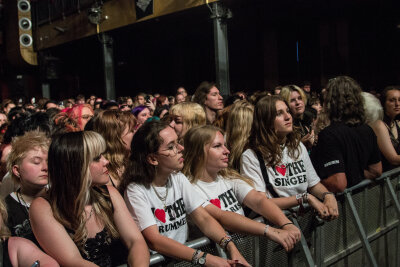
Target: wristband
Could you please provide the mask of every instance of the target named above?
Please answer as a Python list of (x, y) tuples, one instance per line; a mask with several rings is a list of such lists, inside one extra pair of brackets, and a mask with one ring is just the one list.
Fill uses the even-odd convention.
[(303, 203), (308, 203), (308, 193), (306, 192), (302, 194)]
[(335, 194), (332, 192), (324, 192), (322, 195), (322, 202), (326, 201), (325, 200), (326, 195), (330, 194), (333, 195)]
[(303, 202), (303, 194), (297, 194), (296, 196), (297, 204), (301, 206), (302, 206)]
[(263, 236), (266, 237), (267, 237), (267, 233), (269, 228), (269, 225), (266, 225), (264, 229)]
[(292, 222), (288, 222), (290, 223), (286, 223), (280, 226), (279, 228), (281, 229), (285, 226), (287, 225), (291, 225), (295, 224)]
[(223, 250), (226, 250), (226, 248), (229, 242), (233, 241), (232, 240), (231, 236), (227, 235), (225, 236), (220, 240), (219, 245)]
[(191, 263), (195, 265), (197, 264), (199, 257), (199, 256), (202, 251), (201, 250), (197, 250), (193, 253)]

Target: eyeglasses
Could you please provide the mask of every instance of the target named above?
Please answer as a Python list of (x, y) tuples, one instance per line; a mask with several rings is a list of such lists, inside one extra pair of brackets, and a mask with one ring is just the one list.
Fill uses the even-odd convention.
[(82, 115), (81, 118), (85, 120), (88, 120), (94, 117), (94, 115)]
[(173, 143), (169, 144), (167, 149), (159, 151), (162, 152), (167, 152), (168, 154), (169, 155), (162, 154), (157, 152), (158, 154), (166, 156), (170, 156), (172, 153), (172, 156), (176, 156), (177, 154), (183, 150), (183, 146), (181, 144), (177, 143)]

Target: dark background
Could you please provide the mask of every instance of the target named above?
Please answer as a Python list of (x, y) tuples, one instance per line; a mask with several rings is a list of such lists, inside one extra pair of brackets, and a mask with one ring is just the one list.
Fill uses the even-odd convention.
[[(320, 90), (329, 79), (337, 75), (344, 74), (354, 77), (366, 91), (373, 90), (379, 91), (389, 84), (400, 84), (400, 1), (317, 1), (295, 0), (271, 1), (251, 0), (241, 1), (237, 0), (224, 2), (232, 9), (233, 17), (228, 21), (231, 91), (245, 90), (251, 92), (259, 90), (272, 90), (275, 86), (295, 83), (300, 85), (304, 80), (311, 81), (313, 90)], [(140, 92), (174, 94), (177, 87), (183, 85), (191, 94), (202, 80), (215, 81), (214, 44), (213, 25), (209, 9), (204, 6), (183, 12), (136, 24), (110, 32), (114, 40), (116, 96), (133, 96)], [(11, 66), (3, 59), (1, 64), (0, 79), (9, 87), (9, 95), (13, 97), (24, 94), (29, 97), (41, 95), (40, 83), (45, 82), (50, 84), (52, 98), (61, 99), (83, 93), (87, 96), (92, 93), (104, 98), (104, 85), (102, 55), (102, 45), (97, 36), (93, 36), (46, 50), (40, 52), (40, 58), (49, 57), (55, 60), (43, 60), (40, 68), (22, 69)]]

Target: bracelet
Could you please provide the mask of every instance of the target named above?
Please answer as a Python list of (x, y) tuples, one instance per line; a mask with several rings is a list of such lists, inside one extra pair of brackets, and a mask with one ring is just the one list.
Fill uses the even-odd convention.
[(303, 203), (308, 203), (308, 193), (306, 192), (302, 194)]
[(263, 236), (266, 237), (267, 237), (267, 233), (270, 226), (268, 225), (266, 225), (264, 229)]
[(223, 250), (226, 250), (226, 248), (228, 244), (228, 243), (232, 241), (232, 237), (228, 235), (225, 236), (220, 240), (219, 245)]
[(289, 225), (294, 225), (294, 223), (292, 222), (288, 222), (290, 223), (286, 223), (280, 226), (279, 228), (282, 229), (284, 226)]
[(191, 263), (195, 265), (197, 264), (200, 254), (202, 251), (198, 249), (198, 250), (195, 251), (192, 256)]
[(333, 195), (335, 194), (332, 192), (324, 192), (322, 195), (322, 202), (326, 201), (325, 200), (326, 195), (330, 194)]
[(303, 194), (297, 194), (296, 196), (297, 204), (301, 206), (302, 206), (303, 202)]

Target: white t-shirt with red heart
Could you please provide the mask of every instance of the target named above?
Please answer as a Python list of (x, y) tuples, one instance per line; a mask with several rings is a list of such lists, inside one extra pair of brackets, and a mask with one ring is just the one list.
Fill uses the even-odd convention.
[[(171, 174), (168, 180), (167, 186), (163, 187), (146, 188), (145, 186), (133, 183), (128, 186), (124, 194), (124, 198), (128, 208), (140, 230), (142, 231), (152, 225), (157, 225), (160, 234), (175, 240), (181, 243), (185, 243), (188, 237), (187, 214), (191, 213), (205, 202), (207, 202), (204, 198), (200, 196), (190, 183), (185, 175), (179, 172)], [(157, 190), (158, 194), (163, 198), (166, 194), (168, 186), (168, 194), (166, 200), (164, 209), (164, 203), (156, 194), (154, 190)]]
[[(239, 179), (225, 179), (220, 176), (217, 176), (216, 180), (212, 182), (206, 182), (199, 180), (193, 184), (197, 192), (202, 195), (202, 197), (208, 200), (212, 204), (223, 210), (235, 212), (244, 216), (244, 212), (241, 204), (242, 204), (244, 199), (249, 192), (254, 189), (250, 185), (243, 181)], [(204, 203), (203, 207), (207, 206), (210, 203)]]
[[(300, 154), (297, 160), (289, 157), (287, 147), (284, 148), (283, 152), (282, 163), (274, 167), (266, 167), (269, 179), (270, 182), (277, 194), (282, 197), (287, 197), (306, 192), (308, 188), (312, 187), (319, 183), (320, 179), (315, 170), (312, 164), (306, 148), (301, 142), (300, 145)], [(255, 153), (252, 149), (247, 149), (241, 156), (240, 173), (254, 181), (255, 188), (257, 191), (266, 192), (266, 185), (262, 173), (258, 159)], [(268, 191), (267, 193), (268, 197), (273, 197)]]

